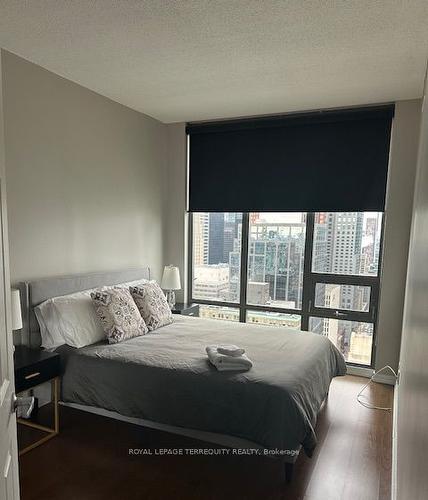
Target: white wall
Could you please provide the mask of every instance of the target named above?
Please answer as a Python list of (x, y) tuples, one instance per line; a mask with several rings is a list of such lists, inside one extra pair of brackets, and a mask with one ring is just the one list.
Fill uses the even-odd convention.
[(165, 175), (167, 127), (155, 120), (116, 103), (7, 52), (3, 51), (3, 73), (7, 183), (11, 269), (12, 281), (57, 275), (149, 265), (158, 279), (164, 262), (163, 256), (164, 180)]
[(183, 289), (177, 295), (177, 300), (187, 300), (187, 226), (186, 201), (187, 163), (187, 152), (185, 128), (185, 123), (168, 125), (168, 151), (167, 172), (165, 185), (166, 189), (166, 204), (167, 215), (165, 223), (165, 263), (179, 266), (182, 284)]
[[(392, 135), (384, 238), (383, 277), (382, 289), (380, 298), (377, 339), (377, 353), (375, 365), (377, 369), (387, 364), (391, 365), (396, 369), (398, 364), (407, 263), (416, 163), (421, 100), (410, 100), (397, 102)], [(169, 150), (168, 173), (170, 194), (167, 224), (167, 234), (165, 252), (169, 261), (180, 266), (183, 270), (187, 268), (186, 253), (187, 237), (184, 232), (185, 223), (186, 191), (186, 140), (184, 124), (168, 125), (168, 146)]]
[(396, 439), (395, 446), (398, 469), (393, 471), (396, 487), (394, 498), (401, 500), (422, 500), (427, 498), (428, 486), (427, 462), (426, 458), (428, 443), (428, 292), (428, 117), (427, 102), (428, 86), (426, 83), (421, 130), (417, 177), (408, 270), (405, 307), (400, 360), (400, 380), (397, 390), (397, 405), (395, 409)]

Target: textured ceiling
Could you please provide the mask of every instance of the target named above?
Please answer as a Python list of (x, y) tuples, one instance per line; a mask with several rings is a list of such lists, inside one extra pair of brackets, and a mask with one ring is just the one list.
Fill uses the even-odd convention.
[(414, 98), (421, 96), (428, 48), (428, 0), (318, 0), (84, 0), (0, 0), (0, 46), (37, 64), (114, 100), (165, 122), (169, 122), (264, 114)]

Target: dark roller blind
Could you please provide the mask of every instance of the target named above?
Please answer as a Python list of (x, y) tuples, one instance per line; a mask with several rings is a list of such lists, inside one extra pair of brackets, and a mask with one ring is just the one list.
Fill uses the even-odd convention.
[(252, 211), (383, 211), (385, 203), (391, 127), (394, 106), (383, 106), (348, 110), (332, 111), (259, 119), (230, 121), (188, 125), (187, 132), (190, 136), (189, 175), (189, 211), (235, 212)]

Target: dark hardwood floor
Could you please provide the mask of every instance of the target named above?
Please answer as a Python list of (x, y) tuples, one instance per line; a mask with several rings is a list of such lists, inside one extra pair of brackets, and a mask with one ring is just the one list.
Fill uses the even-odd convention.
[[(248, 456), (164, 456), (154, 455), (132, 456), (128, 454), (129, 448), (155, 449), (170, 448), (213, 448), (210, 444), (128, 424), (67, 408), (61, 406), (61, 434), (54, 439), (20, 457), (21, 496), (23, 500), (162, 499), (204, 500), (219, 499), (356, 500), (390, 500), (392, 413), (366, 409), (356, 402), (356, 395), (367, 379), (348, 376), (333, 380), (328, 401), (321, 412), (317, 426), (318, 444), (314, 456), (310, 459), (301, 454), (296, 464), (292, 484), (285, 484), (282, 465), (276, 460), (264, 457)], [(393, 390), (389, 386), (373, 384), (367, 395), (380, 406), (392, 406)], [(21, 442), (29, 437), (21, 427), (19, 431)]]

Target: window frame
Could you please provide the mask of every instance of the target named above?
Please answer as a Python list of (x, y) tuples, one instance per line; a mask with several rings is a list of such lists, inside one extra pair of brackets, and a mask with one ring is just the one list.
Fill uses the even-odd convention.
[[(301, 331), (308, 331), (310, 317), (328, 318), (346, 321), (353, 321), (373, 324), (373, 329), (371, 353), (371, 365), (366, 365), (358, 363), (347, 362), (348, 366), (367, 368), (373, 368), (375, 364), (377, 339), (377, 331), (379, 300), (381, 281), (385, 216), (385, 212), (381, 212), (382, 216), (377, 276), (313, 272), (312, 267), (313, 247), (315, 224), (315, 212), (306, 212), (306, 227), (303, 272), (302, 308), (286, 308), (263, 305), (247, 304), (247, 291), (248, 269), (250, 222), (250, 212), (242, 212), (241, 256), (240, 269), (240, 294), (239, 301), (232, 302), (193, 298), (193, 212), (188, 212), (188, 278), (187, 282), (189, 302), (207, 305), (230, 307), (239, 310), (239, 322), (246, 322), (247, 311), (263, 311), (297, 315), (301, 317)], [(330, 308), (315, 306), (315, 288), (317, 283), (363, 286), (370, 287), (369, 311), (356, 311), (338, 308)]]

